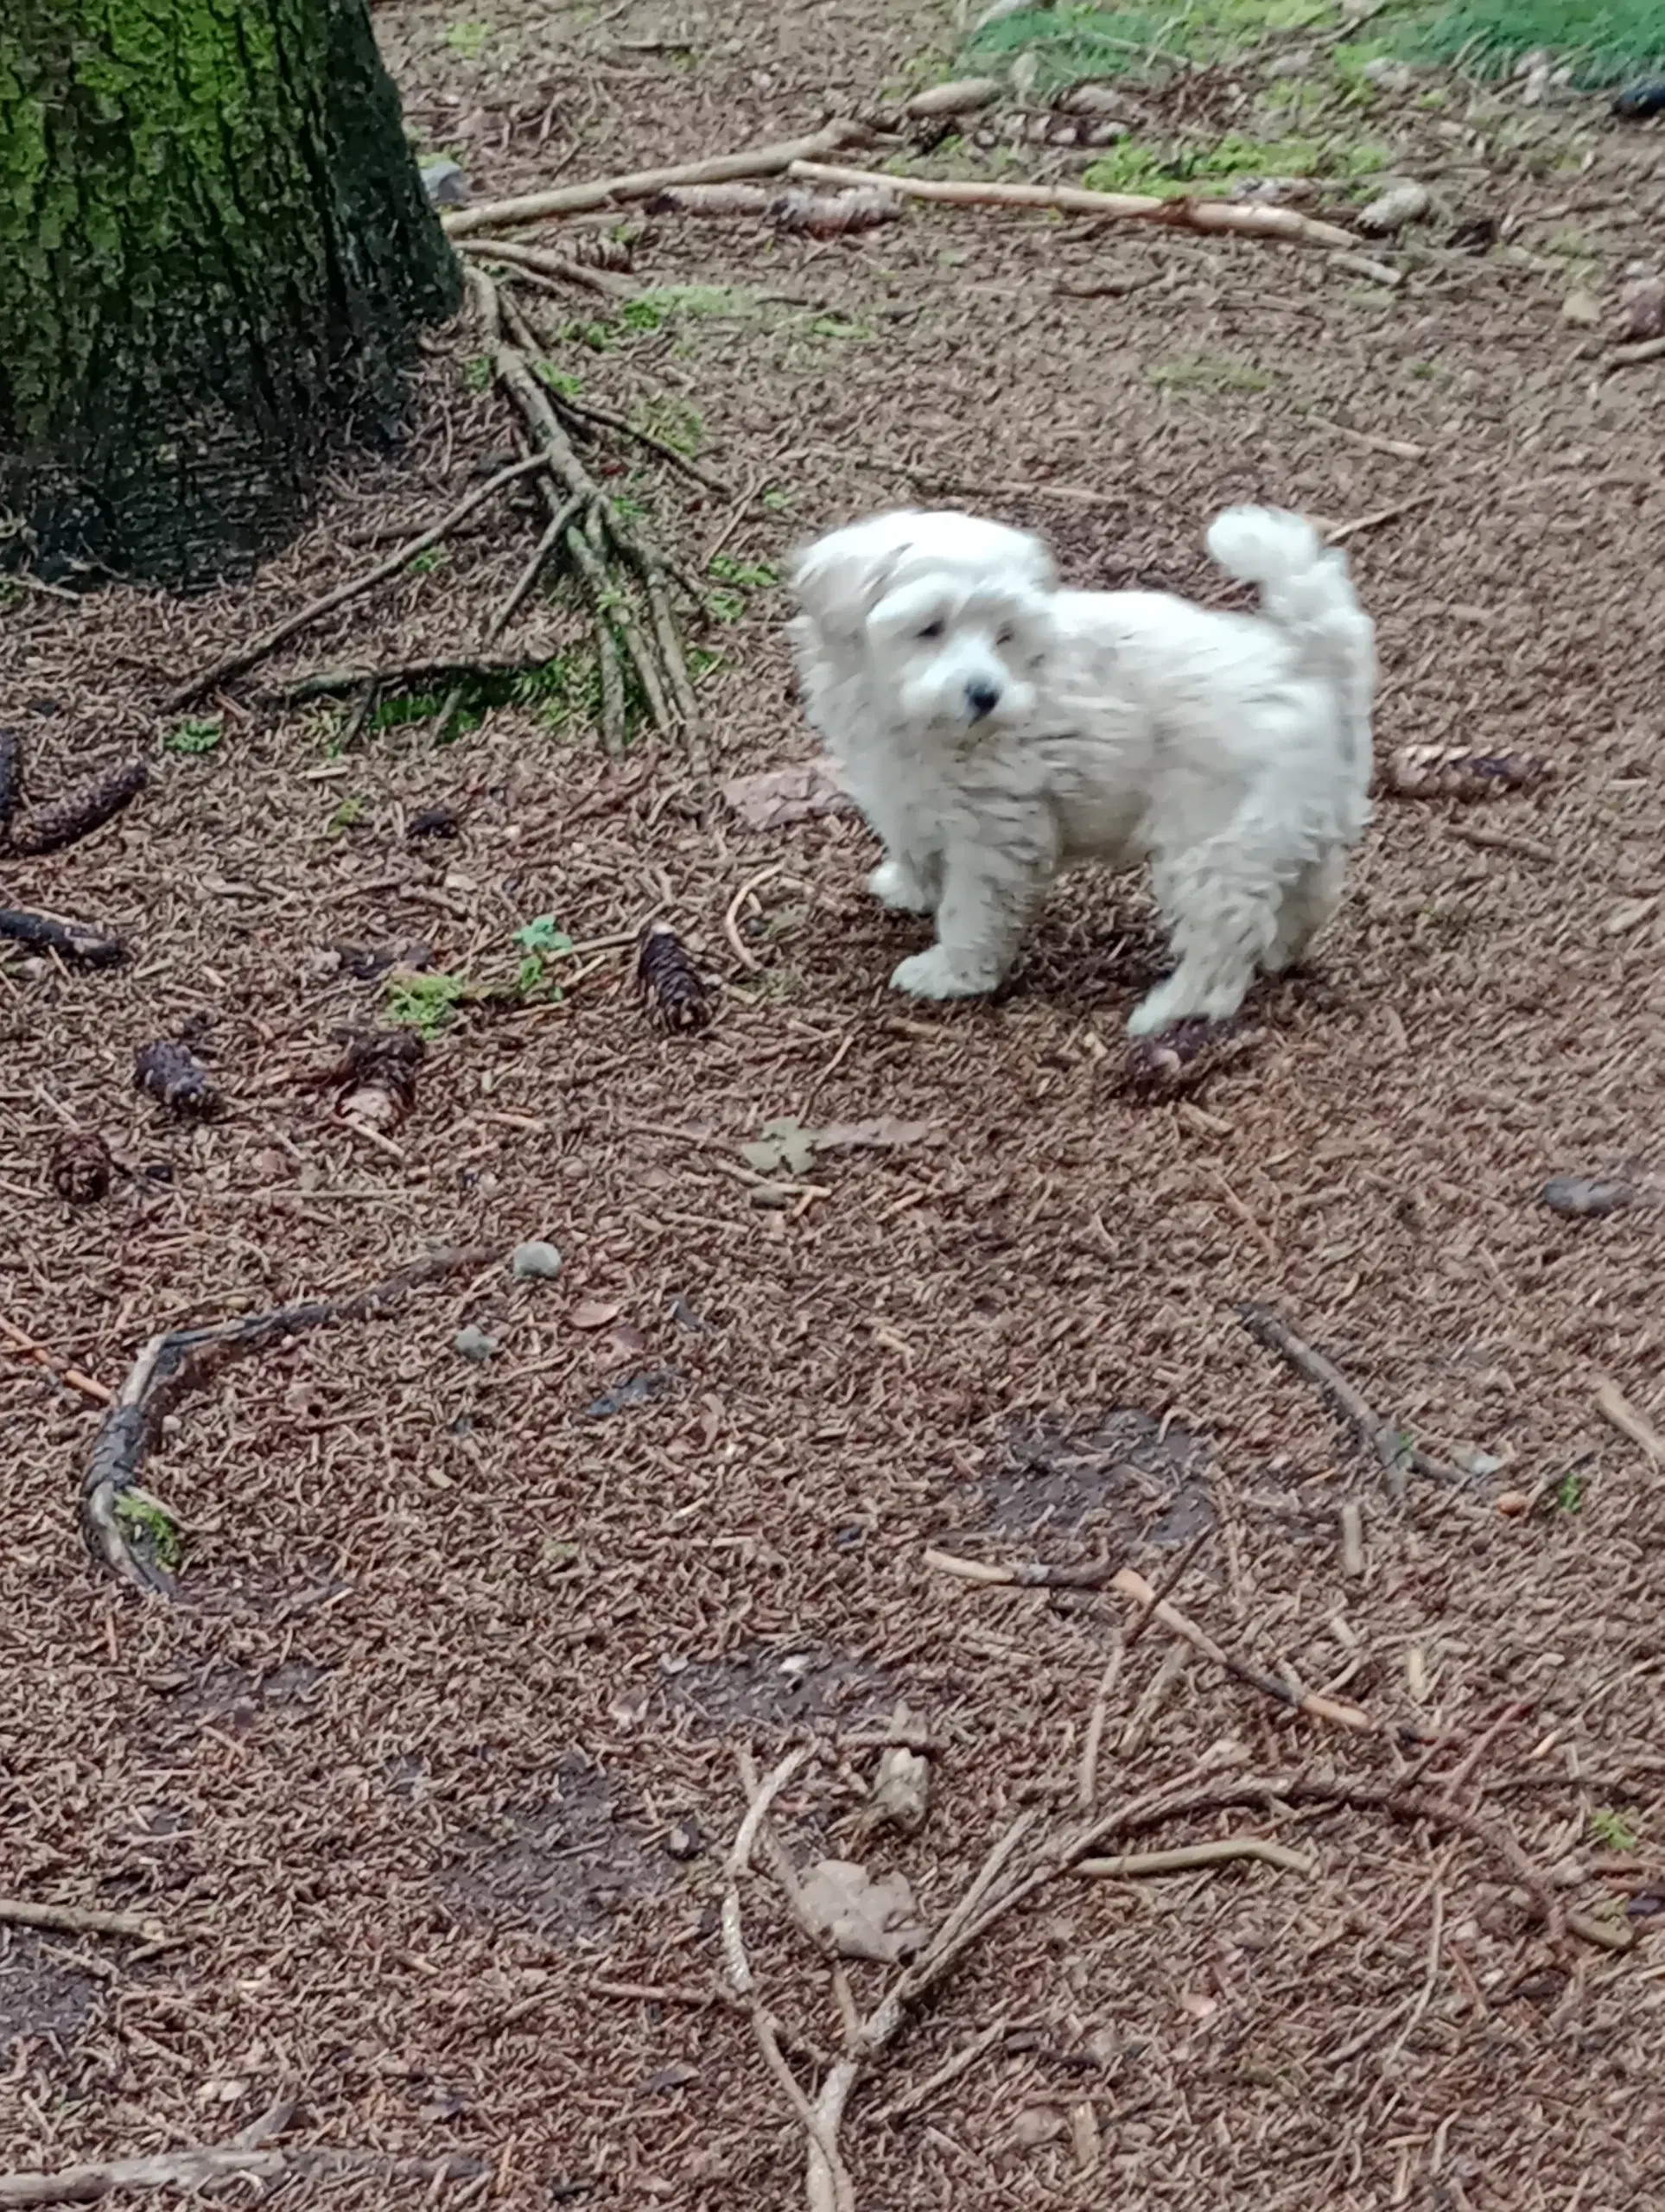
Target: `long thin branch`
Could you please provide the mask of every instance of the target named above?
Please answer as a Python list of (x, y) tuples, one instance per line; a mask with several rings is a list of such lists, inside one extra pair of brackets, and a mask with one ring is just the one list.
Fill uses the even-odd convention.
[(498, 638), (535, 585), (545, 564), (583, 505), (582, 497), (575, 497), (558, 506), (512, 589), (491, 619), (483, 634), (484, 644), (488, 646)]
[(1081, 188), (932, 180), (829, 165), (804, 156), (792, 162), (788, 172), (791, 178), (843, 187), (871, 188), (877, 184), (902, 196), (947, 205), (1054, 210), (1106, 219), (1124, 219), (1212, 233), (1230, 233), (1331, 248), (1355, 247), (1359, 241), (1350, 232), (1287, 208), (1185, 196), (1172, 198), (1096, 192)]
[(463, 248), (463, 252), (498, 262), (506, 268), (528, 270), (537, 275), (543, 275), (617, 301), (631, 298), (637, 289), (628, 279), (611, 271), (593, 268), (561, 255), (523, 245), (490, 240)]
[(165, 1414), (185, 1395), (205, 1386), (226, 1362), (314, 1329), (383, 1318), (424, 1281), (477, 1268), (500, 1257), (494, 1249), (476, 1249), (432, 1255), (357, 1294), (298, 1304), (220, 1324), (157, 1334), (143, 1346), (94, 1440), (81, 1487), (79, 1520), (89, 1550), (122, 1579), (148, 1594), (173, 1596), (175, 1586), (167, 1571), (133, 1549), (118, 1503), (132, 1491)]
[(1436, 1481), (1458, 1485), (1467, 1480), (1460, 1471), (1424, 1452), (1395, 1422), (1383, 1419), (1327, 1357), (1301, 1338), (1274, 1307), (1249, 1301), (1236, 1306), (1239, 1319), (1256, 1341), (1284, 1359), (1299, 1375), (1316, 1386), (1376, 1457), (1389, 1474), (1396, 1494), (1402, 1494), (1405, 1472), (1414, 1471)]
[(168, 1941), (164, 1929), (150, 1917), (67, 1904), (43, 1904), (16, 1897), (0, 1897), (0, 1923), (63, 1934), (96, 1934), (153, 1944)]
[(647, 198), (660, 191), (681, 186), (781, 174), (800, 161), (813, 161), (846, 147), (869, 142), (867, 128), (848, 119), (839, 119), (802, 138), (657, 170), (632, 173), (480, 205), (448, 214), (442, 219), (449, 236), (457, 238), (499, 226), (521, 224)]
[(0, 2208), (29, 2208), (95, 2202), (111, 2194), (167, 2190), (194, 2196), (237, 2179), (276, 2185), (298, 2178), (364, 2176), (413, 2183), (477, 2179), (482, 2170), (479, 2158), (460, 2152), (435, 2160), (396, 2158), (372, 2152), (319, 2146), (262, 2149), (235, 2145), (188, 2149), (153, 2156), (81, 2164), (51, 2171), (16, 2171), (0, 2175)]
[(219, 683), (247, 671), (309, 624), (400, 573), (418, 555), (442, 541), (465, 519), (515, 481), (548, 466), (545, 457), (539, 453), (506, 467), (470, 493), (432, 526), (372, 569), (315, 600), (269, 630), (255, 641), (204, 669), (169, 695), (164, 704), (170, 712), (188, 705)]

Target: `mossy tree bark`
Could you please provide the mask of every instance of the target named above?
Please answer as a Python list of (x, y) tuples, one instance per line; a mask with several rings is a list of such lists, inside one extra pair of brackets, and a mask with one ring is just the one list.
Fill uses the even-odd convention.
[(347, 440), (385, 445), (400, 435), (417, 328), (456, 308), (461, 279), (403, 133), (397, 95), (376, 49), (365, 0), (0, 0), (0, 546), (50, 578), (101, 572), (189, 589), (244, 573), (299, 526), (324, 458)]

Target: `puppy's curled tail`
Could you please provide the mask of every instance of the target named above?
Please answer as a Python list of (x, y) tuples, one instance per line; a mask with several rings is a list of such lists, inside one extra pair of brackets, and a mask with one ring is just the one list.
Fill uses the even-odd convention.
[(1297, 513), (1242, 505), (1218, 514), (1207, 532), (1207, 548), (1215, 562), (1237, 580), (1259, 586), (1262, 615), (1289, 634), (1305, 675), (1331, 685), (1341, 706), (1345, 741), (1363, 812), (1373, 769), (1371, 719), (1376, 674), (1374, 625), (1357, 602), (1344, 555), (1323, 547), (1310, 524)]

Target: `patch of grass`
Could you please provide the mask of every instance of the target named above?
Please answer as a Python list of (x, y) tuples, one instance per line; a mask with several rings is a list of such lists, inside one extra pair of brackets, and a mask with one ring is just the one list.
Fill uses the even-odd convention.
[(413, 556), (407, 564), (407, 573), (415, 575), (423, 575), (435, 571), (449, 561), (448, 550), (441, 545), (435, 545)]
[(442, 971), (391, 976), (384, 988), (384, 1007), (390, 1022), (415, 1029), (429, 1040), (442, 1033), (456, 1019), (458, 1008), (470, 996), (472, 987), (466, 977)]
[(113, 1503), (114, 1514), (134, 1551), (166, 1571), (176, 1567), (183, 1559), (183, 1541), (179, 1529), (162, 1508), (151, 1500), (124, 1490), (117, 1493)]
[(490, 36), (489, 26), (478, 21), (461, 21), (448, 27), (443, 33), (443, 44), (461, 60), (474, 61), (481, 58)]
[(470, 358), (464, 367), (464, 380), (468, 390), (476, 392), (484, 391), (491, 385), (493, 373), (492, 363), (488, 356), (480, 355)]
[(1657, 0), (1455, 0), (1455, 4), (1434, 10), (1414, 10), (1395, 48), (1409, 58), (1461, 66), (1471, 75), (1494, 78), (1507, 75), (1523, 54), (1545, 48), (1570, 70), (1573, 85), (1592, 90), (1648, 74), (1665, 66), (1665, 15)]
[(1307, 139), (1262, 140), (1230, 132), (1209, 147), (1164, 151), (1133, 137), (1120, 142), (1086, 170), (1083, 181), (1089, 188), (1109, 192), (1137, 192), (1157, 197), (1223, 193), (1242, 176), (1324, 176), (1343, 185), (1375, 175), (1389, 164), (1389, 149), (1374, 143)]
[(1568, 1514), (1577, 1514), (1581, 1509), (1583, 1481), (1578, 1472), (1569, 1471), (1558, 1484), (1555, 1493), (1557, 1507)]
[(1605, 1847), (1616, 1853), (1629, 1854), (1636, 1851), (1639, 1838), (1621, 1816), (1609, 1808), (1593, 1809), (1588, 1816), (1588, 1825), (1592, 1836)]
[(689, 458), (696, 458), (704, 448), (706, 442), (705, 426), (698, 410), (687, 402), (671, 394), (655, 395), (641, 403), (630, 416), (634, 427), (652, 435)]
[(531, 364), (534, 375), (550, 389), (563, 398), (576, 398), (581, 390), (581, 380), (570, 372), (557, 367), (544, 358), (537, 358)]
[(365, 799), (357, 796), (348, 796), (337, 805), (326, 824), (326, 835), (337, 836), (359, 824), (365, 818), (367, 804)]
[(164, 750), (179, 755), (200, 756), (212, 753), (219, 747), (223, 737), (222, 725), (218, 719), (203, 718), (183, 721), (163, 735), (162, 741)]
[(1261, 40), (1268, 31), (1300, 29), (1334, 20), (1329, 0), (1195, 0), (1195, 4), (1175, 10), (1106, 10), (1084, 6), (1028, 9), (982, 27), (963, 47), (956, 67), (995, 73), (1021, 61), (1021, 76), (1029, 76), (1031, 92), (1042, 96), (1086, 78), (1120, 77), (1143, 79), (1168, 73), (1174, 55), (1191, 62), (1219, 59)]
[(1148, 380), (1158, 387), (1185, 391), (1231, 391), (1255, 393), (1269, 390), (1272, 379), (1264, 372), (1248, 363), (1199, 356), (1157, 365), (1147, 371)]

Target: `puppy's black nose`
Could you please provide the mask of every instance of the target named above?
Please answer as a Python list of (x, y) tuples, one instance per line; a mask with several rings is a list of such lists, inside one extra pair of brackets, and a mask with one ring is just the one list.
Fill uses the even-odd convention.
[(974, 682), (968, 684), (966, 690), (967, 703), (973, 721), (981, 720), (991, 713), (998, 703), (1001, 695), (997, 688), (984, 682)]

